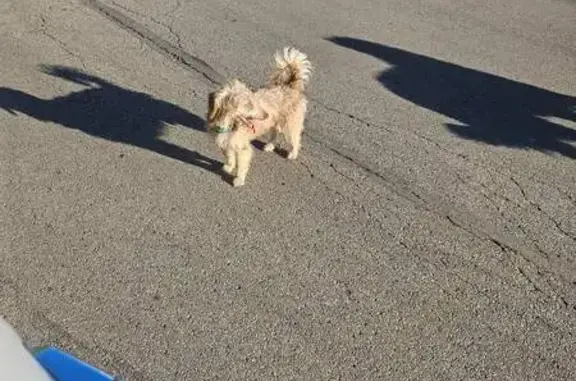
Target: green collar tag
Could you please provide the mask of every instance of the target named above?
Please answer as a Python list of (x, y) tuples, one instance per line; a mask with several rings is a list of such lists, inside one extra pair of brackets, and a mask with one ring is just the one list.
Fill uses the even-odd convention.
[(218, 133), (218, 134), (222, 133), (226, 133), (231, 131), (231, 128), (228, 126), (224, 126), (218, 125), (220, 126), (216, 126), (216, 129), (215, 127), (214, 132)]

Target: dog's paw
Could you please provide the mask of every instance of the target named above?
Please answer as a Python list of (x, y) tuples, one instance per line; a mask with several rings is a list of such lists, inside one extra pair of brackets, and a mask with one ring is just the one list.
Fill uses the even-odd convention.
[(288, 154), (287, 158), (290, 160), (294, 160), (297, 159), (298, 155), (298, 152), (296, 151), (292, 151)]
[(223, 165), (222, 168), (223, 171), (228, 174), (232, 174), (234, 171), (234, 167), (233, 167), (229, 165)]
[(275, 149), (275, 145), (271, 143), (269, 143), (264, 146), (264, 151), (267, 152), (273, 152)]
[(244, 185), (245, 185), (245, 179), (237, 177), (233, 181), (233, 186), (236, 187), (240, 187)]

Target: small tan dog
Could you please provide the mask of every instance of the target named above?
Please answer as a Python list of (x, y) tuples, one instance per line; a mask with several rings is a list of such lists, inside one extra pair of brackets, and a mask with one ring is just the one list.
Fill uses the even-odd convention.
[(269, 141), (263, 149), (268, 152), (274, 151), (276, 140), (279, 134), (284, 134), (291, 146), (287, 159), (296, 159), (301, 146), (301, 138), (307, 105), (303, 90), (311, 74), (312, 66), (306, 55), (294, 48), (285, 48), (274, 55), (275, 68), (270, 76), (266, 87), (254, 92), (238, 80), (231, 81), (217, 91), (210, 94), (207, 118), (207, 130), (216, 134), (216, 143), (225, 156), (226, 161), (223, 170), (229, 174), (236, 174), (232, 184), (237, 187), (244, 185), (253, 155), (252, 141), (266, 134), (270, 136)]

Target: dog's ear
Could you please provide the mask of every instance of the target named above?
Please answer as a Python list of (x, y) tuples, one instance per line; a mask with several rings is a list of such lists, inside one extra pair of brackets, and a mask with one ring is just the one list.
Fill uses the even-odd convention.
[(214, 119), (218, 113), (221, 107), (222, 97), (220, 93), (221, 92), (216, 91), (215, 92), (211, 92), (208, 97), (208, 113), (207, 118), (209, 121)]

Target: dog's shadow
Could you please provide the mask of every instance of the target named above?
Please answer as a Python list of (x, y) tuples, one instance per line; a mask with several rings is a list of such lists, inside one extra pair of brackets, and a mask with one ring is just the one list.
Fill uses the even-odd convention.
[(11, 88), (0, 88), (0, 107), (16, 116), (16, 112), (25, 114), (38, 120), (56, 123), (62, 126), (82, 131), (87, 134), (109, 140), (143, 148), (179, 161), (199, 167), (219, 175), (222, 164), (197, 152), (178, 146), (160, 139), (165, 124), (180, 125), (200, 131), (204, 131), (204, 120), (178, 106), (155, 98), (148, 94), (134, 91), (118, 86), (103, 79), (72, 68), (60, 66), (43, 66), (42, 71), (50, 75), (83, 85), (86, 89), (46, 100)]

